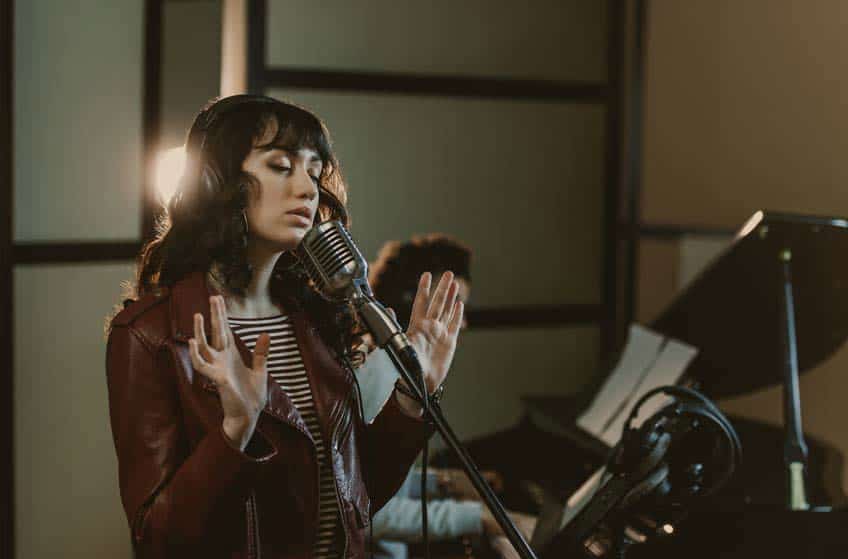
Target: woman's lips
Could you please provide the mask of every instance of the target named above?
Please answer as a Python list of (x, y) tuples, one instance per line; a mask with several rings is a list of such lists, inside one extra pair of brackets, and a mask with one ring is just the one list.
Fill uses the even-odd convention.
[(285, 215), (295, 219), (296, 221), (305, 226), (311, 226), (311, 220), (304, 216), (296, 213), (289, 212)]

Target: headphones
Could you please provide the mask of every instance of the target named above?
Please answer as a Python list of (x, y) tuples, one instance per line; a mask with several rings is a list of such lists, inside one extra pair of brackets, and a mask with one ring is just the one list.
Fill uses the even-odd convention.
[[(618, 531), (642, 513), (652, 511), (669, 513), (700, 497), (711, 495), (727, 482), (741, 462), (742, 450), (738, 436), (727, 418), (704, 396), (695, 390), (678, 386), (662, 386), (646, 392), (635, 404), (626, 419), (621, 440), (612, 450), (605, 469), (609, 476), (603, 478), (588, 502), (571, 517), (559, 533), (543, 548), (542, 559), (560, 557), (562, 550), (570, 550), (577, 556), (607, 557), (607, 551), (625, 549), (617, 538)], [(672, 395), (677, 399), (649, 417), (639, 428), (634, 428), (633, 423), (642, 405), (658, 393)]]
[[(611, 473), (629, 475), (642, 480), (625, 496), (625, 503), (632, 503), (653, 491), (679, 501), (710, 495), (723, 486), (730, 478), (742, 461), (742, 447), (738, 435), (730, 422), (712, 402), (695, 390), (679, 386), (662, 386), (649, 391), (636, 402), (625, 423), (621, 440), (612, 451), (608, 467)], [(640, 408), (647, 400), (660, 393), (676, 396), (677, 400), (661, 409), (636, 429), (632, 426)]]
[[(209, 104), (197, 114), (189, 130), (185, 144), (187, 157), (185, 175), (198, 179), (204, 182), (210, 181), (216, 172), (205, 162), (204, 153), (208, 148), (208, 139), (211, 131), (222, 116), (247, 105), (263, 105), (280, 104), (280, 101), (267, 96), (251, 94), (239, 94), (217, 99)], [(178, 190), (173, 202), (179, 202), (182, 193)]]
[(193, 151), (199, 156), (205, 150), (209, 133), (216, 121), (226, 114), (239, 107), (251, 104), (279, 104), (280, 101), (266, 96), (253, 94), (240, 94), (219, 98), (198, 113), (190, 128), (186, 145), (197, 149)]

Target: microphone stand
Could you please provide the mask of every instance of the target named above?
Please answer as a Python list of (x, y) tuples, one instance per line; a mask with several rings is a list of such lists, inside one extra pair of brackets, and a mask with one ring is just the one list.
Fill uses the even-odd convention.
[(496, 495), (484, 478), (446, 420), (439, 405), (434, 402), (430, 403), (417, 358), (412, 347), (401, 343), (407, 341), (401, 329), (387, 328), (389, 324), (397, 325), (380, 304), (370, 297), (355, 297), (354, 304), (380, 347), (386, 349), (399, 374), (416, 396), (425, 413), (432, 421), (445, 442), (454, 454), (459, 459), (464, 470), (509, 540), (522, 559), (539, 559), (509, 517)]

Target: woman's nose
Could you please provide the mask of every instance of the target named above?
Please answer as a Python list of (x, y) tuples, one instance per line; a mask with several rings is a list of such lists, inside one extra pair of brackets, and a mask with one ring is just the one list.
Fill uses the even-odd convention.
[(304, 197), (311, 201), (318, 195), (318, 187), (311, 175), (306, 170), (302, 170), (296, 174), (297, 176), (295, 183), (295, 194), (299, 197)]

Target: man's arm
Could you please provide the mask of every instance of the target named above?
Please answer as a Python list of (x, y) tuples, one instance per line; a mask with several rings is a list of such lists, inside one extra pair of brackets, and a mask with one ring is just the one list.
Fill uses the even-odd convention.
[[(463, 536), (481, 534), (483, 530), (482, 519), (482, 504), (474, 502), (460, 502), (448, 499), (427, 502), (428, 520), (428, 533), (434, 541), (455, 539)], [(393, 497), (373, 518), (374, 539), (388, 539), (414, 543), (422, 540), (422, 505), (420, 500), (402, 496)]]

